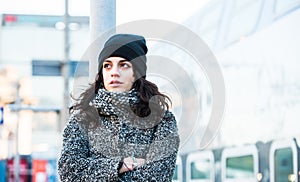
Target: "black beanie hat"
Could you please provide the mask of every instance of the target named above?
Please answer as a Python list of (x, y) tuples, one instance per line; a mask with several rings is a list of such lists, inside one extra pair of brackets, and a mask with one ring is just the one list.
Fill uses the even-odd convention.
[(146, 61), (147, 61), (146, 54), (148, 50), (146, 45), (146, 41), (144, 37), (139, 35), (129, 34), (116, 34), (111, 37), (105, 42), (104, 47), (100, 53), (98, 60), (98, 72), (100, 72), (102, 68), (102, 65), (105, 59), (115, 56), (124, 58), (128, 61), (130, 61), (133, 65), (135, 70), (134, 70), (137, 75), (134, 75), (138, 78), (146, 76), (146, 72), (147, 68)]

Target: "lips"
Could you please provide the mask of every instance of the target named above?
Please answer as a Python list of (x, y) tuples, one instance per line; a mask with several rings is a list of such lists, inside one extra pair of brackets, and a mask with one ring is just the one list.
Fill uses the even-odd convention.
[(113, 80), (108, 84), (113, 87), (116, 86), (118, 86), (122, 84), (123, 83), (117, 80)]
[(117, 80), (113, 80), (108, 84), (121, 84), (123, 83)]

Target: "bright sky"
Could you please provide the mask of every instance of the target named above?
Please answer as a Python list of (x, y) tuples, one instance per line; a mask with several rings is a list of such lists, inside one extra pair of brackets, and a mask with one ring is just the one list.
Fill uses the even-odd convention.
[[(201, 6), (210, 0), (117, 0), (117, 24), (119, 24), (135, 20), (142, 19), (162, 19), (171, 21), (179, 23), (185, 20), (199, 10)], [(64, 10), (64, 0), (0, 0), (0, 13), (14, 13), (37, 14), (63, 14)], [(90, 6), (89, 0), (69, 0), (69, 13), (72, 15), (84, 15), (89, 16)]]
[(172, 21), (180, 23), (187, 19), (187, 18), (191, 16), (205, 4), (210, 0), (121, 0), (117, 1), (117, 24), (122, 23), (134, 20), (143, 19), (160, 19)]

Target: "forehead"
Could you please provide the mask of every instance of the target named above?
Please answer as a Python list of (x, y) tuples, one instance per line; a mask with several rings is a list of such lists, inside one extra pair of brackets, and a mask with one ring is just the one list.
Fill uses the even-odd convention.
[(121, 62), (128, 61), (124, 58), (120, 57), (110, 57), (106, 59), (105, 58), (104, 62), (116, 62), (123, 61)]

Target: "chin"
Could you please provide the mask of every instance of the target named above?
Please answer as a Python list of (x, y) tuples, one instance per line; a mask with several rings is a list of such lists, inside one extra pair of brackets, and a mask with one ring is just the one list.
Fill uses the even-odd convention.
[(111, 88), (106, 90), (110, 91), (108, 92), (126, 92), (127, 90), (123, 88)]

